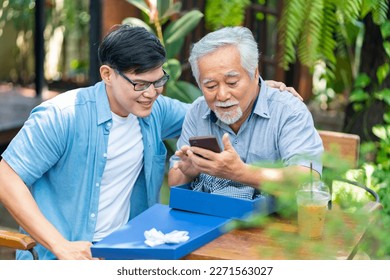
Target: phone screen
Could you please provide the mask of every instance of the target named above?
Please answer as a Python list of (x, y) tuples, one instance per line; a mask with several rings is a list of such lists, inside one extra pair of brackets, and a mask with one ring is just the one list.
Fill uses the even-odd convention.
[(217, 153), (221, 152), (221, 149), (218, 142), (217, 138), (214, 136), (198, 136), (194, 137), (190, 137), (189, 140), (190, 145), (193, 146), (203, 148)]

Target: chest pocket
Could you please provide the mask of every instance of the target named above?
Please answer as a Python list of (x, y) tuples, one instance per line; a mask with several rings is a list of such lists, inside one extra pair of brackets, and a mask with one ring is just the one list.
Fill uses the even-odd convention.
[(148, 195), (149, 195), (148, 202), (149, 206), (153, 205), (153, 204), (158, 202), (159, 192), (164, 178), (165, 172), (165, 165), (166, 161), (167, 151), (164, 144), (161, 141), (158, 151), (159, 153), (153, 155), (152, 159), (151, 168), (151, 175), (149, 179), (150, 181), (150, 187)]

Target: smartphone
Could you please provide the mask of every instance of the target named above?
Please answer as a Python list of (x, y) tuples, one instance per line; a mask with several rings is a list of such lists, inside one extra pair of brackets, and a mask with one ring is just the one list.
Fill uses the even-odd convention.
[(217, 153), (221, 152), (221, 149), (219, 145), (218, 141), (216, 137), (212, 135), (208, 136), (200, 136), (190, 137), (189, 140), (190, 145), (193, 146), (203, 148)]

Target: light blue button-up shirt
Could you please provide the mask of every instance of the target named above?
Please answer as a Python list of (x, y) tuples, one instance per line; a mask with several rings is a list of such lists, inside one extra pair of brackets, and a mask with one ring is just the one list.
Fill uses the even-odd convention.
[[(252, 112), (248, 118), (242, 125), (237, 134), (227, 125), (220, 121), (210, 109), (203, 97), (199, 97), (192, 105), (186, 116), (183, 126), (182, 134), (177, 143), (178, 148), (184, 145), (189, 145), (188, 137), (195, 136), (215, 135), (219, 139), (221, 147), (223, 147), (221, 139), (224, 133), (228, 133), (232, 144), (244, 163), (259, 163), (263, 162), (274, 163), (281, 161), (285, 166), (294, 165), (299, 165), (310, 167), (310, 161), (313, 165), (313, 168), (321, 174), (322, 170), (321, 158), (323, 151), (323, 146), (322, 141), (314, 126), (313, 120), (311, 115), (305, 104), (288, 92), (281, 92), (277, 89), (271, 88), (266, 85), (262, 79), (260, 79), (261, 86), (260, 91)], [(178, 158), (174, 155), (171, 159), (171, 166)]]
[[(45, 102), (35, 108), (23, 127), (1, 156), (22, 179), (26, 183), (44, 215), (61, 233), (65, 238), (72, 241), (81, 240), (92, 241), (98, 216), (98, 206), (101, 181), (106, 162), (106, 157), (109, 133), (112, 125), (112, 117), (104, 83), (99, 81), (96, 85), (67, 92)], [(160, 189), (164, 175), (167, 151), (162, 140), (180, 136), (182, 124), (188, 105), (166, 97), (160, 96), (156, 101), (150, 116), (139, 119), (143, 139), (144, 151), (144, 162), (142, 170), (135, 184), (131, 198), (131, 211), (129, 219), (137, 215), (149, 207), (158, 202)], [(42, 246), (38, 244), (37, 249), (40, 259), (51, 259), (56, 257)], [(17, 255), (18, 260), (32, 258), (29, 252), (19, 251)]]

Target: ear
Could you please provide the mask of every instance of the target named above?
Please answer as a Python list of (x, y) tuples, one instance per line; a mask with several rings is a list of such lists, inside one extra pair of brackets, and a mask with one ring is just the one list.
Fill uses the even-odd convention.
[(256, 81), (259, 79), (259, 68), (256, 68), (254, 77)]
[(100, 68), (100, 74), (102, 79), (105, 83), (107, 85), (111, 85), (112, 81), (113, 70), (108, 66), (106, 65), (102, 65)]

